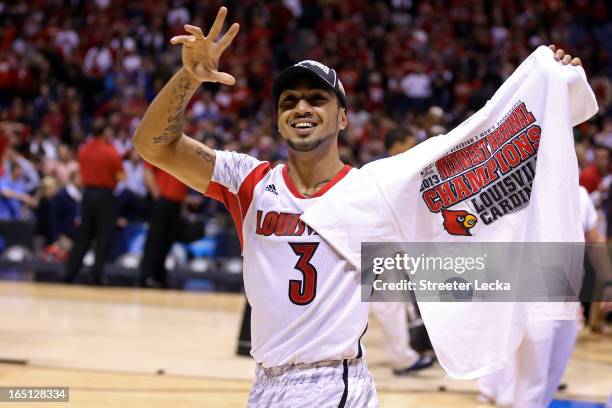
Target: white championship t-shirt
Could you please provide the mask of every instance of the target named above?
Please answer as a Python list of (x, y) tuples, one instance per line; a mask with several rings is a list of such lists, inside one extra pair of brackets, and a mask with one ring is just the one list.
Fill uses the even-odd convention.
[[(483, 108), (448, 134), (432, 138), (403, 154), (371, 163), (349, 174), (345, 183), (327, 195), (303, 214), (301, 218), (353, 265), (360, 270), (360, 247), (365, 242), (583, 242), (578, 192), (578, 170), (571, 127), (585, 121), (597, 111), (597, 104), (581, 67), (563, 66), (554, 60), (549, 48), (540, 47), (523, 62)], [(449, 375), (455, 378), (476, 378), (501, 368), (508, 363), (522, 339), (526, 321), (575, 319), (576, 303), (526, 303), (502, 302), (464, 303), (419, 302), (419, 306), (438, 359)]]

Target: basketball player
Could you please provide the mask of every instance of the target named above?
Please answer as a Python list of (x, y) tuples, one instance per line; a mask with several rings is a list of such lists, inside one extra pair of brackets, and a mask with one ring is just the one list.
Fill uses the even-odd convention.
[(297, 217), (320, 197), (340, 182), (351, 169), (340, 160), (337, 144), (338, 132), (347, 127), (346, 100), (343, 88), (334, 70), (314, 61), (306, 61), (285, 70), (274, 83), (273, 91), (280, 135), (288, 147), (288, 163), (272, 168), (269, 164), (243, 154), (213, 150), (181, 133), (185, 106), (202, 82), (216, 82), (231, 85), (236, 81), (231, 75), (217, 71), (219, 58), (238, 32), (239, 26), (234, 23), (217, 42), (227, 11), (223, 6), (206, 37), (198, 27), (188, 25), (184, 27), (191, 35), (173, 36), (171, 44), (182, 44), (183, 66), (160, 92), (148, 109), (133, 138), (134, 145), (143, 158), (171, 174), (193, 188), (224, 203), (231, 213), (241, 241), (244, 260), (243, 273), (246, 293), (252, 308), (252, 354), (257, 362), (255, 383), (249, 397), (249, 406), (321, 406), (374, 407), (378, 405), (374, 383), (363, 359), (360, 340), (366, 329), (369, 305), (361, 301), (358, 274)]
[(252, 308), (252, 354), (257, 363), (255, 382), (249, 397), (249, 407), (289, 406), (352, 407), (378, 407), (374, 383), (364, 361), (360, 340), (365, 331), (368, 317), (368, 304), (360, 300), (360, 278), (355, 270), (312, 231), (299, 220), (298, 216), (329, 190), (340, 184), (351, 169), (340, 160), (337, 142), (339, 132), (347, 127), (346, 96), (335, 70), (315, 61), (303, 61), (283, 71), (274, 82), (273, 91), (279, 134), (288, 147), (288, 163), (275, 167), (244, 154), (213, 150), (182, 133), (183, 117), (186, 105), (201, 83), (211, 81), (233, 86), (235, 79), (230, 74), (218, 71), (219, 58), (239, 31), (239, 25), (234, 23), (217, 42), (228, 10), (222, 6), (207, 36), (197, 27), (186, 24), (185, 29), (191, 34), (172, 37), (171, 44), (182, 44), (182, 67), (169, 81), (150, 105), (133, 137), (134, 145), (143, 158), (171, 174), (193, 188), (224, 203), (233, 217), (242, 246), (244, 261), (243, 273), (246, 293)]

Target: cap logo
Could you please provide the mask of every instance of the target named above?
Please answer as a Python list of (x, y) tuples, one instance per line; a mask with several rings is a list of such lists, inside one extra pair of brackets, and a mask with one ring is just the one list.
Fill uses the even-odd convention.
[(330, 68), (325, 65), (313, 60), (305, 60), (295, 64), (302, 66), (306, 64), (313, 65), (319, 68), (324, 71), (326, 75), (328, 75), (330, 70)]
[(307, 75), (323, 82), (319, 83), (334, 92), (343, 106), (346, 107), (346, 95), (343, 87), (339, 79), (335, 70), (317, 61), (311, 60), (303, 60), (284, 70), (276, 79), (272, 87), (273, 96), (277, 101), (284, 88), (288, 85), (287, 81)]

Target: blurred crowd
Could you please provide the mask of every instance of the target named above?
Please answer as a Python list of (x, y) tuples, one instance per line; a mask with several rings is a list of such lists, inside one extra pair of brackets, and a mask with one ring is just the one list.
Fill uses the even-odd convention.
[[(245, 152), (272, 162), (285, 160), (286, 151), (277, 135), (270, 90), (274, 75), (285, 67), (302, 59), (314, 59), (336, 68), (348, 94), (349, 129), (341, 134), (341, 157), (355, 167), (386, 155), (384, 137), (398, 126), (410, 131), (415, 144), (429, 137), (448, 131), (481, 107), (524, 58), (541, 44), (554, 44), (581, 59), (601, 109), (596, 117), (574, 129), (582, 181), (600, 210), (602, 233), (607, 229), (610, 152), (612, 145), (612, 8), (603, 0), (538, 1), (516, 0), (489, 1), (345, 0), (243, 0), (239, 1), (137, 0), (17, 0), (0, 2), (0, 153), (3, 157), (0, 184), (0, 219), (34, 218), (48, 245), (73, 235), (80, 197), (79, 167), (75, 158), (80, 145), (91, 135), (93, 123), (102, 117), (106, 124), (105, 134), (124, 160), (126, 179), (117, 186), (116, 195), (123, 197), (119, 225), (146, 220), (148, 190), (143, 175), (143, 162), (131, 147), (130, 138), (148, 104), (180, 65), (180, 48), (169, 45), (171, 36), (184, 33), (184, 23), (208, 28), (221, 4), (229, 7), (228, 21), (241, 23), (241, 31), (222, 59), (220, 69), (234, 75), (238, 82), (233, 86), (203, 85), (188, 105), (184, 132), (214, 148)], [(216, 216), (218, 208), (189, 194), (185, 200), (191, 217)]]

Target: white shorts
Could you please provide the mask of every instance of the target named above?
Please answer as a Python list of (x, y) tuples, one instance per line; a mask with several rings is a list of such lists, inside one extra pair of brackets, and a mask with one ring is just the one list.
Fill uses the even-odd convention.
[(351, 359), (285, 366), (269, 368), (264, 368), (261, 364), (257, 364), (255, 374), (255, 380), (249, 396), (248, 403), (249, 408), (277, 407), (332, 408), (344, 407), (349, 408), (370, 408), (379, 407), (374, 382), (363, 359)]

